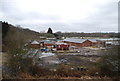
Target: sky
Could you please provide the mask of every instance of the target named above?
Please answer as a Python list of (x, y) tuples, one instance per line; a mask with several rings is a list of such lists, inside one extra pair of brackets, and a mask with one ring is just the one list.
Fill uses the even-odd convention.
[(66, 32), (118, 32), (118, 4), (119, 0), (0, 0), (0, 21), (5, 21), (16, 26), (20, 26), (24, 28), (28, 28), (35, 31), (40, 32), (46, 32), (49, 27), (52, 28), (53, 32), (59, 32), (57, 31)]

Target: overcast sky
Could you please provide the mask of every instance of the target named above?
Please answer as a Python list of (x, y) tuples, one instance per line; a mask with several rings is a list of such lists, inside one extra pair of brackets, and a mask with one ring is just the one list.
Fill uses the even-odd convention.
[(0, 20), (2, 21), (6, 21), (11, 24), (15, 25), (19, 25), (24, 28), (28, 28), (32, 30), (39, 31), (37, 32), (44, 31), (48, 31), (46, 30), (50, 27), (52, 28), (54, 32), (60, 31), (65, 32), (117, 32), (118, 30), (118, 1), (120, 0), (0, 0)]

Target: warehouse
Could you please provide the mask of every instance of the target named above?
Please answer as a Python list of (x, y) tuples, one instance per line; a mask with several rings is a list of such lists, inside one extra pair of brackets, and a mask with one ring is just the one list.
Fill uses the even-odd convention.
[(67, 38), (68, 39), (64, 39), (63, 42), (69, 44), (70, 46), (83, 47), (89, 47), (93, 46), (100, 47), (104, 47), (105, 46), (105, 42), (100, 40), (94, 39), (79, 39)]

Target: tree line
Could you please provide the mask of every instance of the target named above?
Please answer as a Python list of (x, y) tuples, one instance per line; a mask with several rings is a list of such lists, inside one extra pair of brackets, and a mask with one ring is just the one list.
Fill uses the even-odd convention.
[(64, 33), (60, 32), (56, 32), (56, 34), (60, 36), (71, 37), (118, 37), (118, 33), (84, 33), (70, 32), (66, 32)]
[[(40, 35), (46, 36), (47, 33), (47, 36), (51, 37), (55, 37), (59, 39), (59, 38), (64, 37), (102, 37), (106, 38), (115, 37), (115, 38), (120, 36), (118, 35), (119, 33), (112, 32), (106, 33), (99, 32), (93, 33), (88, 33), (80, 32), (82, 33), (76, 32), (63, 32), (59, 31), (54, 33), (53, 32), (52, 28), (48, 28), (48, 30), (46, 34), (44, 33), (40, 33)], [(51, 35), (53, 36), (48, 36)]]

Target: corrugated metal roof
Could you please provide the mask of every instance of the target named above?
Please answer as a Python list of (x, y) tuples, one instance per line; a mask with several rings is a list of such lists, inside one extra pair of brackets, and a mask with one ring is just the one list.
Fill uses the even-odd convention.
[(31, 44), (38, 44), (40, 43), (34, 40)]
[(53, 44), (55, 42), (48, 40), (40, 40), (40, 42), (44, 42), (44, 44)]
[(120, 38), (107, 38), (105, 39), (99, 39), (102, 40), (107, 41), (116, 40), (120, 40)]
[(62, 41), (66, 41), (78, 43), (82, 43), (87, 40), (91, 41), (92, 42), (97, 42), (97, 39), (75, 39), (71, 38), (67, 38)]
[(69, 45), (66, 43), (62, 43), (58, 42), (55, 44), (59, 45), (63, 44), (64, 45)]
[(119, 41), (109, 41), (111, 42), (106, 42), (106, 44), (116, 45), (120, 45)]
[(87, 39), (93, 42), (97, 42), (99, 40), (97, 39)]

